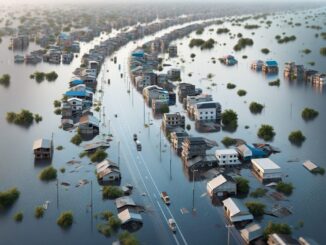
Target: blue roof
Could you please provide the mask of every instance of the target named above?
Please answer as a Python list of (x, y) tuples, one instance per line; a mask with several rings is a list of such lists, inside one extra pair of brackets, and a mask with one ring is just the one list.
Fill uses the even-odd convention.
[(74, 79), (76, 80), (71, 81), (71, 84), (76, 85), (83, 84), (84, 82), (85, 81), (78, 79)]
[(71, 97), (86, 96), (86, 92), (84, 91), (67, 91), (65, 94), (66, 96)]
[(137, 50), (133, 52), (132, 55), (132, 56), (137, 57), (143, 57), (144, 55), (144, 51), (142, 50)]
[(267, 66), (278, 66), (278, 63), (277, 62), (273, 60), (270, 60), (265, 62)]
[(257, 158), (266, 157), (267, 155), (264, 151), (260, 149), (253, 146), (254, 145), (244, 144), (251, 150), (252, 154), (252, 158)]

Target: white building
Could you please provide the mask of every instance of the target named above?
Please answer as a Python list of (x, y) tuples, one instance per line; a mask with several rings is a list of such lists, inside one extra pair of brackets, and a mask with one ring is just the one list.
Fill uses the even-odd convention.
[(235, 194), (236, 196), (237, 189), (235, 181), (229, 176), (221, 174), (219, 175), (208, 182), (206, 187), (207, 189), (208, 194), (212, 197), (215, 195), (219, 196), (223, 196), (226, 194)]
[(83, 109), (83, 100), (75, 97), (71, 97), (73, 98), (69, 98), (67, 101), (67, 103), (69, 103), (71, 107), (72, 111), (82, 111)]
[(278, 165), (268, 158), (262, 158), (260, 159), (253, 159), (251, 160), (252, 164), (252, 167), (254, 171), (258, 176), (258, 177), (264, 181), (265, 180), (274, 181), (283, 179), (282, 178), (282, 174), (281, 169)]
[(238, 158), (238, 154), (236, 150), (234, 149), (218, 149), (217, 151), (216, 149), (215, 155), (219, 162), (219, 166), (232, 165), (239, 165), (240, 163), (239, 159)]
[(221, 118), (221, 105), (217, 102), (201, 102), (194, 105), (194, 119), (197, 121), (210, 121), (217, 120)]
[(177, 57), (178, 53), (177, 55), (177, 46), (175, 45), (170, 45), (168, 49), (169, 57), (172, 58)]
[(232, 223), (247, 221), (251, 221), (253, 220), (253, 216), (249, 211), (247, 207), (238, 199), (232, 198), (227, 198), (227, 199), (223, 201), (223, 204), (226, 215)]

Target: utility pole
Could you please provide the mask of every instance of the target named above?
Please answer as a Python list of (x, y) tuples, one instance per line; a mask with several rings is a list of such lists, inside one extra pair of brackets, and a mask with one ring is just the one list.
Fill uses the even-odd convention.
[(59, 182), (57, 177), (56, 181), (56, 185), (57, 197), (57, 209), (59, 209)]
[(143, 113), (144, 125), (145, 127), (145, 101), (144, 99), (144, 102), (143, 106), (144, 104), (143, 109)]
[(108, 120), (108, 132), (110, 136), (110, 120)]
[(198, 169), (194, 169), (193, 171), (192, 169), (193, 177), (193, 200), (192, 211), (195, 212), (195, 206), (194, 208), (195, 199), (194, 194), (195, 196), (195, 173), (196, 171), (197, 173)]
[(161, 127), (159, 128), (160, 132), (159, 139), (160, 142), (159, 143), (160, 157), (160, 162), (161, 160), (161, 151), (162, 153), (161, 147), (162, 143), (161, 145)]
[(171, 167), (172, 163), (172, 152), (171, 147), (172, 147), (170, 144), (170, 180), (172, 180), (172, 171)]
[(120, 166), (120, 141), (118, 141), (118, 166)]
[(90, 184), (91, 190), (91, 201), (90, 205), (91, 209), (91, 231), (93, 231), (93, 192), (92, 188), (93, 190), (92, 185), (93, 187), (92, 183), (92, 179)]

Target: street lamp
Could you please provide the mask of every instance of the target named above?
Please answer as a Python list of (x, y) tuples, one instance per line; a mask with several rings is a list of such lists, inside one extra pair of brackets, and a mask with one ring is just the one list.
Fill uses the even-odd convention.
[(198, 172), (198, 169), (194, 169), (193, 171), (192, 169), (193, 179), (193, 204), (192, 207), (193, 205), (192, 209), (194, 213), (195, 212), (194, 201), (195, 201), (194, 197), (195, 191), (195, 172)]

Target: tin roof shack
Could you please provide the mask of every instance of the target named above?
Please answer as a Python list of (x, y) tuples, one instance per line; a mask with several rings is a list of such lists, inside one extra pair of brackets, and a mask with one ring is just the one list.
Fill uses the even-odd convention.
[(172, 131), (173, 131), (174, 128), (185, 128), (185, 116), (181, 115), (178, 111), (177, 113), (165, 113), (163, 114), (162, 127), (165, 133), (167, 134)]
[(289, 235), (281, 234), (277, 234), (275, 233), (268, 236), (267, 244), (270, 245), (300, 245), (300, 243)]
[(118, 181), (121, 179), (121, 175), (119, 167), (114, 163), (107, 159), (101, 162), (96, 165), (96, 169), (97, 177), (100, 183), (109, 183), (114, 181)]
[(52, 140), (46, 139), (39, 139), (33, 142), (33, 149), (34, 155), (36, 160), (49, 159), (53, 158), (52, 157), (53, 151), (53, 144)]
[(284, 77), (290, 80), (303, 80), (304, 74), (304, 66), (302, 65), (296, 65), (295, 62), (287, 62), (285, 63), (284, 72)]
[(130, 196), (122, 196), (124, 197), (117, 198), (115, 201), (115, 202), (118, 212), (121, 212), (127, 209), (131, 210), (135, 210), (135, 209), (137, 206), (134, 201)]
[(239, 165), (241, 164), (238, 158), (238, 154), (236, 150), (234, 149), (218, 149), (217, 151), (216, 149), (215, 155), (218, 160), (219, 167), (220, 166), (230, 166)]
[(177, 45), (170, 45), (168, 48), (169, 58), (173, 58), (178, 56), (177, 47)]
[(206, 150), (210, 149), (217, 144), (215, 143), (217, 142), (213, 142), (206, 139), (202, 137), (194, 137), (190, 136), (190, 137), (185, 138), (182, 144), (182, 156), (183, 160), (187, 160), (193, 158), (197, 156), (202, 156), (203, 158), (206, 154)]
[(178, 87), (178, 92), (179, 102), (182, 103), (183, 103), (184, 99), (188, 96), (195, 96), (200, 94), (203, 92), (199, 89), (197, 89), (196, 90), (195, 85), (189, 83), (181, 82)]
[(172, 132), (170, 134), (170, 141), (174, 150), (175, 150), (180, 157), (182, 150), (182, 142), (183, 142), (185, 138), (189, 137), (188, 133), (182, 128), (174, 128)]
[(211, 197), (215, 196), (220, 197), (231, 195), (236, 195), (237, 191), (236, 183), (235, 182), (232, 177), (231, 177), (227, 175), (221, 174), (219, 175), (208, 182), (206, 188), (209, 195)]
[(223, 201), (223, 204), (225, 212), (226, 215), (231, 222), (235, 224), (247, 223), (252, 221), (253, 220), (253, 216), (249, 211), (247, 207), (238, 199), (232, 198), (227, 198), (227, 199)]
[(121, 212), (118, 213), (118, 218), (120, 219), (121, 223), (121, 227), (125, 229), (131, 229), (134, 231), (138, 230), (141, 226), (142, 226), (143, 222), (141, 215), (137, 212), (127, 208)]
[(91, 115), (85, 115), (80, 118), (78, 127), (80, 134), (91, 135), (97, 135), (99, 132), (99, 122), (97, 118)]
[(282, 174), (281, 169), (278, 165), (268, 158), (263, 158), (259, 159), (253, 159), (251, 160), (252, 164), (252, 168), (254, 172), (262, 182), (265, 182), (278, 181), (282, 180)]
[(251, 68), (253, 70), (258, 71), (262, 71), (262, 69), (264, 62), (262, 60), (258, 60), (253, 62), (252, 61)]
[(278, 63), (274, 60), (268, 60), (263, 64), (262, 71), (266, 74), (277, 74), (278, 72)]
[(240, 230), (240, 234), (242, 238), (243, 238), (246, 243), (246, 244), (250, 244), (253, 241), (261, 237), (262, 237), (263, 233), (262, 229), (260, 225), (255, 223), (252, 223), (245, 227), (244, 229)]

